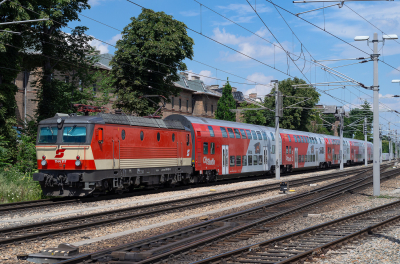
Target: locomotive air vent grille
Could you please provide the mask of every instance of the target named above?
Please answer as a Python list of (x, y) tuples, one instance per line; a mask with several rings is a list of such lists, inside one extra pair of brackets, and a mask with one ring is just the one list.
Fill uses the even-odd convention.
[(120, 124), (122, 124), (134, 126), (143, 126), (148, 127), (165, 128), (180, 129), (184, 129), (183, 125), (179, 122), (177, 121), (156, 119), (146, 118), (134, 116), (119, 115), (100, 113), (99, 116), (103, 119), (105, 123)]

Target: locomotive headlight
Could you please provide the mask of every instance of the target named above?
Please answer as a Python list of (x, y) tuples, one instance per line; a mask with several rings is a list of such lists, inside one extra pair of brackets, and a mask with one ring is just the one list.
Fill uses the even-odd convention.
[(41, 162), (42, 167), (43, 166), (46, 166), (47, 164), (47, 162), (44, 158)]
[(57, 121), (58, 124), (61, 124), (62, 123), (62, 119), (60, 118), (58, 118)]
[(81, 166), (81, 161), (80, 160), (76, 160), (75, 163), (76, 166)]

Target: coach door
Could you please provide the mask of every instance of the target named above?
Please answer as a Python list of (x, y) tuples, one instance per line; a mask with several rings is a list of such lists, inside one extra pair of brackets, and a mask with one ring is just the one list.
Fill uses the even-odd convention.
[(264, 171), (268, 171), (268, 150), (267, 152), (268, 147), (266, 146), (263, 147), (264, 161)]
[(229, 149), (228, 145), (222, 145), (222, 175), (229, 174)]
[(298, 148), (296, 148), (294, 149), (295, 153), (294, 152), (295, 155), (295, 168), (298, 168)]

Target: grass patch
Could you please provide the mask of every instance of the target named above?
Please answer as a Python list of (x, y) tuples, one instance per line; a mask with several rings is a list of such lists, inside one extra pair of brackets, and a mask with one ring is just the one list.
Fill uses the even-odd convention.
[(39, 183), (32, 180), (32, 175), (27, 173), (26, 174), (22, 173), (16, 169), (11, 167), (1, 168), (4, 170), (0, 172), (0, 203), (7, 203), (24, 201), (33, 200), (37, 200), (42, 198), (42, 193)]
[(376, 198), (391, 199), (399, 199), (400, 197), (385, 195), (381, 195), (377, 196), (372, 196), (368, 198), (374, 199)]

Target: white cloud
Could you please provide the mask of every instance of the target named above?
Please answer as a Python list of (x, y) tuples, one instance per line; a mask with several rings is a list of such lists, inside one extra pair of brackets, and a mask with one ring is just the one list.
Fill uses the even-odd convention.
[[(254, 11), (250, 5), (246, 4), (230, 4), (227, 6), (218, 6), (218, 8), (222, 10), (225, 13), (235, 13), (235, 15), (231, 16), (225, 15), (227, 16), (233, 21), (240, 24), (253, 22), (251, 20), (257, 16), (254, 13)], [(254, 5), (252, 6), (256, 9), (257, 13), (264, 13), (271, 12), (271, 9), (267, 7), (263, 4), (257, 4), (256, 6)], [(214, 25), (228, 25), (232, 24), (232, 23), (224, 19), (223, 18), (222, 22), (218, 21), (219, 22), (214, 22)]]
[(198, 16), (199, 14), (198, 12), (192, 11), (183, 11), (179, 13), (183, 16), (189, 17)]
[(259, 83), (264, 85), (256, 85), (255, 87), (248, 89), (243, 94), (248, 95), (252, 93), (257, 93), (257, 95), (263, 97), (268, 94), (269, 94), (273, 87), (270, 85), (270, 81), (274, 79), (274, 77), (272, 76), (265, 76), (263, 73), (257, 72), (247, 76), (247, 79), (258, 83)]
[[(109, 48), (110, 46), (105, 43), (102, 42), (98, 40), (95, 39), (91, 41), (90, 42), (89, 44), (94, 47), (101, 52), (99, 53), (101, 54), (109, 53)], [(122, 38), (122, 35), (120, 34), (118, 34), (114, 36), (109, 40), (105, 42), (115, 45), (118, 40)]]
[(390, 73), (390, 74), (395, 75), (400, 75), (400, 66), (396, 68), (398, 69), (397, 70), (393, 69)]
[(190, 79), (193, 77), (191, 76), (196, 76), (200, 77), (200, 81), (201, 80), (207, 85), (217, 84), (216, 83), (216, 79), (212, 78), (206, 78), (209, 77), (213, 77), (213, 75), (211, 71), (205, 70), (200, 71), (200, 73), (195, 73), (191, 70), (189, 70), (188, 73), (188, 78)]
[(106, 1), (104, 0), (89, 0), (89, 2), (88, 2), (90, 6), (94, 6), (98, 5), (102, 4), (100, 3)]

